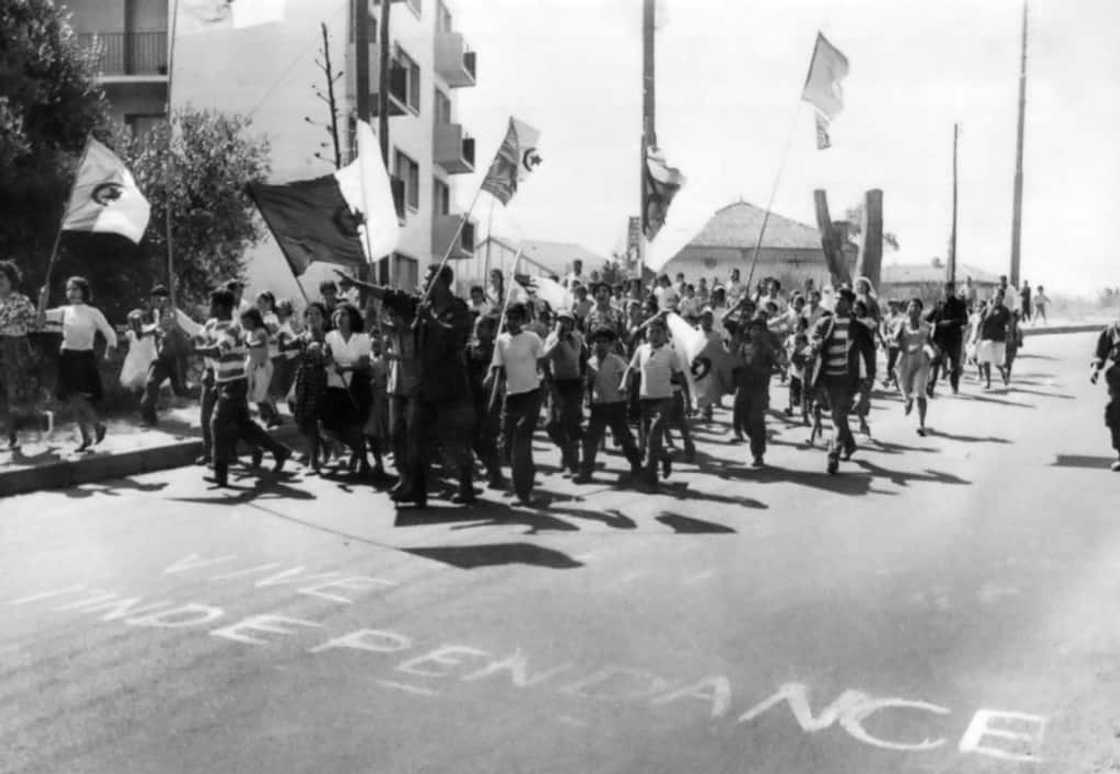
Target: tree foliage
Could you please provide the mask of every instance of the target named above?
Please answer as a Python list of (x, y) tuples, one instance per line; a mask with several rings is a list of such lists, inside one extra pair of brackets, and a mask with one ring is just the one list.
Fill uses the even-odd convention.
[(105, 98), (96, 81), (94, 54), (81, 46), (64, 13), (50, 0), (0, 0), (0, 213), (0, 256), (15, 259), (33, 278), (42, 276), (76, 161), (90, 132), (102, 138), (112, 133)]
[(166, 214), (170, 205), (174, 271), (177, 295), (182, 303), (202, 305), (217, 282), (242, 275), (244, 251), (264, 237), (264, 229), (246, 192), (246, 184), (263, 180), (269, 170), (269, 146), (266, 139), (247, 135), (252, 122), (243, 116), (186, 108), (175, 112), (172, 125), (165, 124), (126, 145), (123, 154), (138, 184), (152, 205), (151, 219), (143, 244), (150, 273), (159, 278), (166, 277)]

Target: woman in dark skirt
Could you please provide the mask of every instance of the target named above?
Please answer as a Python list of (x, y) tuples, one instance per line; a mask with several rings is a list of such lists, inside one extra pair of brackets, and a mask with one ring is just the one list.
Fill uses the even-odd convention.
[(103, 440), (106, 430), (100, 419), (96, 406), (102, 400), (103, 392), (94, 349), (95, 336), (99, 331), (107, 341), (107, 359), (117, 345), (117, 336), (101, 311), (89, 304), (93, 298), (86, 278), (74, 276), (67, 280), (66, 286), (67, 304), (42, 313), (49, 329), (61, 330), (62, 338), (58, 367), (56, 398), (70, 408), (76, 418), (82, 441), (76, 451), (83, 452)]
[(14, 451), (19, 448), (19, 431), (34, 413), (39, 385), (36, 376), (28, 334), (36, 325), (36, 309), (28, 297), (17, 291), (23, 277), (12, 261), (0, 261), (0, 418), (7, 433), (8, 448)]
[(299, 354), (294, 361), (293, 385), (289, 403), (296, 425), (307, 444), (307, 464), (315, 474), (320, 472), (320, 421), (323, 401), (327, 387), (327, 353), (324, 341), (327, 315), (325, 306), (319, 302), (311, 302), (304, 311), (305, 330), (290, 343), (281, 344), (282, 351), (298, 350)]
[(330, 363), (327, 367), (328, 383), (322, 407), (322, 421), (324, 428), (336, 435), (351, 451), (350, 471), (365, 474), (369, 471), (363, 429), (368, 418), (372, 402), (369, 374), (372, 347), (369, 335), (365, 333), (361, 314), (352, 304), (342, 303), (331, 313), (335, 329), (326, 333), (325, 342), (330, 354)]

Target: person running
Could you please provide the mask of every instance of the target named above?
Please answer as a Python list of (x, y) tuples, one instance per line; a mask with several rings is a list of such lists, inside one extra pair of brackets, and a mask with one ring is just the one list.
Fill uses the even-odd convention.
[(932, 397), (937, 380), (939, 371), (948, 371), (952, 394), (958, 394), (962, 367), (962, 347), (964, 339), (964, 331), (968, 323), (968, 312), (966, 303), (956, 292), (954, 282), (945, 282), (943, 297), (925, 318), (933, 325), (933, 341), (939, 352), (932, 365), (926, 390), (927, 397)]
[(1108, 390), (1108, 401), (1105, 411), (1105, 425), (1110, 431), (1112, 446), (1118, 457), (1110, 466), (1112, 471), (1120, 472), (1120, 320), (1105, 328), (1099, 335), (1091, 368), (1090, 382), (1095, 385), (1101, 372), (1111, 360), (1111, 365), (1105, 371), (1105, 379)]
[[(904, 413), (909, 416), (917, 400), (919, 424), (917, 434), (924, 437), (926, 433), (927, 397), (926, 387), (931, 373), (933, 324), (922, 318), (923, 304), (920, 298), (914, 297), (908, 303), (906, 316), (891, 336), (897, 343), (900, 354), (897, 366), (897, 379), (905, 404)], [(947, 283), (947, 292), (951, 287), (951, 283)]]
[(20, 430), (29, 424), (35, 412), (39, 386), (35, 372), (29, 334), (37, 325), (36, 308), (30, 299), (19, 291), (23, 276), (13, 261), (0, 261), (0, 386), (3, 398), (3, 408), (0, 417), (7, 432), (8, 449), (15, 451), (20, 447)]
[(894, 336), (898, 328), (905, 320), (906, 316), (899, 302), (893, 298), (887, 301), (888, 311), (880, 326), (880, 336), (887, 344), (887, 357), (886, 370), (881, 385), (885, 389), (891, 386), (892, 382), (897, 386), (896, 367), (900, 351), (898, 344)]
[(140, 406), (141, 419), (145, 425), (154, 426), (158, 423), (156, 405), (161, 385), (169, 380), (173, 393), (180, 398), (187, 397), (186, 376), (186, 357), (192, 348), (191, 340), (202, 333), (202, 327), (173, 304), (167, 286), (157, 285), (150, 291), (154, 321), (148, 330), (156, 337), (157, 357), (149, 365)]
[(861, 369), (859, 348), (852, 341), (852, 328), (860, 324), (851, 314), (856, 295), (848, 288), (842, 288), (835, 293), (834, 310), (820, 319), (810, 335), (811, 351), (815, 359), (808, 383), (814, 391), (819, 390), (825, 394), (833, 426), (833, 434), (828, 444), (827, 471), (831, 474), (838, 472), (840, 459), (849, 460), (857, 449), (849, 424), (849, 418), (859, 386)]
[(809, 348), (809, 323), (806, 317), (800, 316), (797, 321), (795, 330), (788, 339), (786, 345), (787, 359), (789, 363), (789, 383), (788, 388), (789, 402), (784, 414), (788, 417), (793, 417), (799, 410), (804, 425), (809, 425), (810, 391), (806, 386), (806, 370)]
[(1045, 294), (1043, 285), (1039, 285), (1034, 296), (1034, 314), (1033, 321), (1036, 325), (1040, 320), (1043, 325), (1048, 322), (1046, 311), (1050, 303), (1050, 299)]
[[(77, 448), (77, 452), (84, 452), (104, 439), (107, 430), (100, 418), (97, 407), (103, 398), (103, 390), (94, 350), (95, 336), (100, 332), (107, 342), (106, 359), (110, 358), (118, 343), (116, 333), (101, 311), (91, 305), (92, 295), (88, 281), (84, 277), (74, 276), (66, 281), (67, 305), (41, 312), (40, 317), (49, 327), (62, 333), (56, 392), (58, 400), (68, 405), (76, 419), (82, 442)], [(45, 305), (46, 292), (44, 288), (42, 301)]]
[(645, 460), (644, 483), (651, 488), (656, 488), (658, 483), (658, 465), (660, 464), (662, 477), (667, 479), (671, 472), (671, 460), (665, 448), (665, 432), (672, 408), (673, 390), (672, 385), (674, 380), (681, 380), (683, 376), (678, 367), (676, 351), (668, 344), (668, 330), (663, 317), (657, 316), (649, 322), (646, 329), (648, 340), (637, 347), (627, 369), (629, 380), (638, 382), (638, 396), (640, 411), (640, 438)]
[(561, 466), (569, 473), (575, 476), (579, 471), (579, 447), (582, 431), (583, 376), (587, 353), (583, 338), (575, 329), (575, 317), (569, 310), (561, 310), (557, 313), (555, 329), (549, 333), (544, 342), (544, 354), (548, 371), (551, 400), (547, 430), (549, 437), (561, 451)]
[(372, 341), (364, 329), (364, 322), (358, 309), (347, 302), (340, 302), (332, 312), (333, 329), (325, 333), (324, 342), (328, 354), (327, 387), (323, 400), (321, 415), (323, 427), (349, 448), (351, 456), (348, 466), (349, 472), (365, 476), (370, 474), (363, 431), (372, 406), (372, 394), (370, 386), (370, 362), (372, 355)]
[(500, 334), (495, 344), (493, 364), (483, 386), (489, 392), (495, 380), (504, 378), (506, 387), (502, 411), (503, 444), (511, 463), (511, 474), (514, 490), (519, 502), (524, 505), (531, 505), (535, 468), (532, 456), (532, 437), (539, 417), (541, 404), (541, 371), (544, 367), (544, 344), (534, 332), (525, 329), (528, 314), (524, 304), (518, 303), (509, 305), (506, 314), (506, 332)]
[(246, 441), (254, 450), (254, 464), (259, 460), (260, 449), (267, 449), (274, 455), (275, 471), (280, 472), (292, 452), (289, 448), (273, 440), (265, 430), (252, 420), (249, 412), (247, 371), (248, 349), (244, 332), (232, 323), (236, 300), (234, 294), (226, 289), (211, 293), (211, 316), (227, 325), (210, 329), (216, 340), (211, 345), (198, 348), (197, 353), (213, 358), (215, 365), (214, 381), (217, 397), (211, 420), (211, 434), (213, 446), (213, 481), (219, 487), (228, 487), (228, 467), (236, 458), (236, 447), (239, 440)]
[(1006, 343), (1012, 323), (1012, 313), (1004, 304), (1005, 292), (1001, 289), (997, 289), (994, 296), (983, 313), (979, 322), (978, 331), (977, 359), (985, 385), (984, 390), (991, 390), (991, 370), (993, 365), (997, 368), (1005, 384), (1009, 381), (1005, 370), (1006, 350)]
[(620, 387), (628, 362), (615, 351), (616, 335), (611, 328), (601, 328), (592, 332), (594, 351), (587, 364), (586, 378), (590, 415), (587, 429), (583, 437), (583, 454), (579, 473), (572, 479), (574, 483), (587, 483), (591, 481), (597, 453), (606, 429), (610, 429), (612, 436), (621, 447), (631, 467), (631, 474), (636, 480), (641, 474), (642, 455), (628, 427), (626, 397)]
[(748, 323), (745, 334), (741, 336), (735, 344), (737, 389), (735, 399), (737, 408), (743, 427), (749, 440), (753, 467), (763, 467), (767, 441), (765, 419), (765, 413), (769, 406), (769, 388), (771, 376), (785, 366), (785, 353), (776, 336), (768, 330), (766, 317), (759, 313)]

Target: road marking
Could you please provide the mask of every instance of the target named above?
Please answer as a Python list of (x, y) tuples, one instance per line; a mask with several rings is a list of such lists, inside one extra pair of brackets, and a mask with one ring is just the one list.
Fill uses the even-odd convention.
[(393, 688), (418, 695), (433, 696), (438, 695), (438, 692), (431, 689), (396, 682), (387, 680), (377, 680), (377, 683), (385, 687)]
[(576, 727), (588, 727), (588, 723), (568, 715), (562, 715), (557, 718), (559, 722)]
[(76, 584), (68, 587), (46, 591), (9, 601), (8, 605), (19, 605), (68, 593), (85, 589), (84, 584)]

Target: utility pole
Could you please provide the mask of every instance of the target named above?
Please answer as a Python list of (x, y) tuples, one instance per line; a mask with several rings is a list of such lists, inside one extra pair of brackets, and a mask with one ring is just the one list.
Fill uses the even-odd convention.
[(1011, 253), (1010, 280), (1011, 284), (1017, 286), (1019, 281), (1022, 213), (1023, 167), (1024, 133), (1026, 94), (1027, 44), (1028, 15), (1027, 0), (1023, 2), (1022, 20), (1021, 69), (1020, 67), (1016, 164), (1014, 183), (1013, 214)]
[(953, 133), (952, 200), (951, 230), (948, 254), (947, 281), (956, 283), (957, 254), (958, 210), (958, 150), (959, 124), (955, 123)]
[(640, 281), (644, 270), (646, 220), (647, 216), (646, 200), (647, 196), (647, 151), (649, 147), (656, 145), (655, 114), (655, 0), (643, 0), (643, 79), (642, 83), (643, 95), (642, 134), (640, 146), (640, 213), (642, 232), (639, 242), (637, 276)]
[[(378, 126), (378, 134), (382, 159), (386, 169), (389, 170), (389, 96), (390, 74), (390, 16), (391, 0), (381, 0), (380, 6), (379, 45), (378, 53), (379, 57)], [(393, 264), (395, 259), (391, 255), (385, 258), (387, 263), (385, 276), (387, 284), (392, 285), (396, 279)]]

